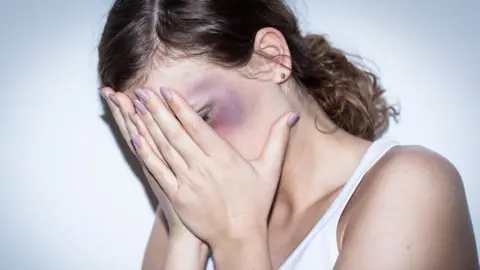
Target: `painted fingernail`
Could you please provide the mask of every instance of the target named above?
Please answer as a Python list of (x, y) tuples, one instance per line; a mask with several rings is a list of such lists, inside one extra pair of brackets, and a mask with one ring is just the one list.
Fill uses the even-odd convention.
[(139, 113), (143, 115), (147, 115), (148, 114), (148, 110), (144, 104), (138, 100), (134, 100), (133, 102), (134, 106)]
[(142, 145), (142, 143), (140, 137), (137, 135), (132, 135), (132, 136), (131, 140), (133, 144), (136, 148), (140, 148)]
[(172, 96), (170, 92), (170, 91), (163, 87), (161, 87), (160, 90), (161, 95), (162, 95), (165, 100), (166, 101), (168, 102), (172, 100)]
[(116, 94), (110, 94), (109, 97), (110, 100), (116, 105), (120, 107), (120, 104), (116, 96), (114, 95)]
[(143, 102), (147, 102), (150, 98), (149, 94), (144, 90), (140, 89), (136, 89), (138, 90), (135, 90), (135, 93), (139, 99)]
[(129, 118), (133, 124), (137, 125), (137, 120), (133, 114), (129, 112), (128, 114)]
[(298, 121), (299, 119), (299, 115), (298, 113), (294, 113), (290, 115), (287, 121), (287, 125), (290, 127), (294, 126)]

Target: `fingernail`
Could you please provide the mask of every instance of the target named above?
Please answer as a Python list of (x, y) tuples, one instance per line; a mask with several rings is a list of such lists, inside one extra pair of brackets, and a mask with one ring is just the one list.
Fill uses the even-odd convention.
[(160, 92), (165, 100), (166, 101), (168, 102), (171, 101), (172, 97), (171, 93), (166, 88), (162, 87), (160, 88)]
[(129, 118), (132, 122), (133, 124), (137, 125), (137, 120), (133, 114), (132, 113), (128, 113)]
[(120, 104), (116, 96), (114, 95), (116, 94), (110, 94), (109, 97), (112, 102), (116, 105), (120, 107)]
[(299, 118), (299, 113), (294, 113), (290, 115), (287, 121), (287, 125), (290, 127), (292, 127), (298, 122)]
[(139, 99), (143, 102), (147, 102), (150, 98), (149, 94), (145, 91), (141, 89), (137, 89), (136, 91), (135, 89), (135, 93)]
[(134, 106), (139, 113), (143, 115), (147, 115), (148, 114), (148, 110), (143, 103), (138, 100), (134, 100), (133, 102)]
[(134, 145), (136, 148), (140, 148), (142, 144), (142, 143), (138, 135), (132, 135), (132, 136), (131, 140)]

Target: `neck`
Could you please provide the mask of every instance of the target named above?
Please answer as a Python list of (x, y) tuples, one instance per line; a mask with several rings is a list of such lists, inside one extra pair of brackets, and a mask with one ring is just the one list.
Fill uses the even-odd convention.
[[(291, 134), (291, 139), (287, 150), (274, 208), (287, 209), (288, 215), (293, 216), (304, 212), (312, 206), (325, 201), (326, 205), (330, 203), (332, 195), (343, 187), (354, 172), (363, 156), (371, 143), (360, 138), (351, 135), (342, 130), (331, 133), (321, 132), (315, 123), (315, 118), (306, 116), (299, 121)], [(331, 129), (321, 129), (327, 131)]]

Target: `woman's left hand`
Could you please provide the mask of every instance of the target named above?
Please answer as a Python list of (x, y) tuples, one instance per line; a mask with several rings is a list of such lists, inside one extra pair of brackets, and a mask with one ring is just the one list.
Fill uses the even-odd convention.
[(269, 137), (260, 156), (254, 160), (247, 161), (227, 142), (214, 132), (177, 92), (163, 88), (157, 92), (144, 89), (135, 91), (140, 101), (134, 101), (138, 113), (132, 117), (136, 122), (143, 121), (143, 126), (147, 128), (165, 161), (160, 160), (152, 151), (144, 137), (134, 135), (133, 140), (139, 156), (163, 189), (183, 223), (197, 236), (212, 246), (225, 239), (242, 239), (254, 233), (266, 233), (267, 219), (278, 183), (291, 127), (298, 121), (298, 113), (286, 113), (279, 118), (271, 128)]

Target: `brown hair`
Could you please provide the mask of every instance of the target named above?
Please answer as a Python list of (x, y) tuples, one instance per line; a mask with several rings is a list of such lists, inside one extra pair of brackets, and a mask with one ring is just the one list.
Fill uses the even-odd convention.
[(282, 0), (116, 0), (109, 13), (99, 46), (99, 64), (98, 69), (102, 87), (108, 86), (118, 90), (128, 88), (140, 83), (159, 54), (181, 57), (203, 56), (215, 63), (232, 68), (247, 65), (254, 52), (254, 41), (257, 31), (265, 27), (274, 27), (283, 34), (290, 49), (292, 66), (291, 76), (308, 94), (312, 96), (335, 124), (349, 133), (372, 141), (388, 127), (389, 117), (398, 115), (397, 111), (386, 103), (382, 95), (384, 91), (377, 83), (376, 76), (354, 64), (343, 52), (335, 48), (321, 35), (301, 35), (296, 16)]

